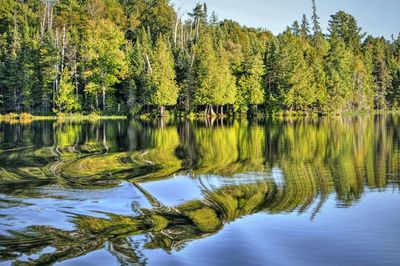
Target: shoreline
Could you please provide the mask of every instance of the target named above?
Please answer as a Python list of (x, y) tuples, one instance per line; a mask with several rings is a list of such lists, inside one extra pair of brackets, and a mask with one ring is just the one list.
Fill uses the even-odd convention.
[(127, 116), (117, 115), (108, 115), (106, 116), (94, 114), (83, 115), (83, 114), (60, 115), (34, 115), (27, 113), (23, 113), (19, 114), (15, 113), (8, 114), (0, 114), (0, 122), (7, 121), (17, 121), (24, 122), (46, 120), (86, 120), (90, 121), (101, 120), (114, 120), (127, 119)]
[[(373, 110), (375, 111), (363, 111), (345, 112), (337, 114), (329, 114), (307, 113), (288, 113), (280, 112), (272, 114), (259, 113), (255, 115), (242, 115), (238, 114), (234, 115), (228, 115), (220, 116), (220, 115), (205, 117), (202, 113), (196, 114), (175, 114), (162, 117), (154, 115), (144, 114), (132, 119), (142, 120), (157, 119), (187, 119), (191, 120), (204, 119), (249, 119), (256, 118), (254, 119), (269, 118), (307, 118), (330, 117), (346, 117), (351, 116), (380, 115), (400, 114), (400, 110), (391, 110), (379, 111)], [(0, 122), (10, 122), (8, 121), (19, 122), (41, 121), (50, 120), (62, 120), (85, 121), (108, 120), (125, 120), (129, 118), (127, 115), (106, 115), (90, 114), (86, 115), (82, 114), (60, 115), (34, 115), (27, 113), (23, 113), (19, 114), (15, 113), (10, 113), (8, 114), (0, 114)]]

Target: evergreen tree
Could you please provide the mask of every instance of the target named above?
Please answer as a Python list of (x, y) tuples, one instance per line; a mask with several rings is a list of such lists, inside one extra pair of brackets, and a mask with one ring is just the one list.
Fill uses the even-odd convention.
[[(195, 48), (195, 57), (193, 79), (193, 83), (194, 90), (193, 94), (194, 105), (213, 105), (213, 98), (215, 87), (215, 74), (219, 71), (219, 67), (217, 63), (217, 57), (213, 45), (212, 41), (209, 35), (206, 35), (201, 37)], [(209, 111), (206, 107), (206, 113)]]
[(48, 32), (43, 35), (42, 40), (39, 44), (39, 60), (40, 82), (40, 88), (38, 88), (38, 94), (40, 97), (36, 98), (34, 103), (34, 107), (42, 113), (48, 113), (55, 107), (54, 102), (54, 98), (56, 94), (58, 87), (58, 80), (59, 70), (58, 66), (59, 58), (59, 52), (56, 46), (56, 41), (52, 32)]
[[(212, 103), (220, 107), (220, 114), (223, 115), (223, 107), (226, 105), (231, 105), (235, 103), (237, 91), (236, 90), (236, 81), (234, 77), (231, 72), (227, 53), (224, 47), (220, 43), (218, 50), (218, 56), (217, 61), (218, 71), (214, 73), (214, 81), (215, 81), (212, 98)], [(213, 110), (211, 105), (211, 107), (211, 113)]]
[(36, 114), (51, 114), (52, 110), (69, 112), (101, 110), (105, 113), (128, 113), (134, 115), (148, 111), (152, 108), (183, 110), (187, 112), (204, 110), (206, 114), (223, 113), (226, 107), (232, 112), (239, 110), (243, 113), (262, 105), (268, 113), (291, 110), (300, 112), (337, 113), (349, 110), (398, 109), (400, 101), (400, 37), (391, 39), (367, 37), (364, 41), (364, 34), (353, 16), (341, 11), (331, 16), (327, 36), (322, 33), (316, 6), (316, 0), (312, 0), (312, 13), (310, 24), (304, 14), (301, 22), (295, 21), (290, 29), (277, 36), (266, 30), (245, 27), (232, 20), (219, 21), (214, 12), (208, 17), (208, 7), (204, 4), (197, 4), (185, 22), (168, 0), (136, 0), (120, 1), (92, 0), (88, 1), (70, 0), (45, 1), (37, 0), (16, 1), (4, 0), (0, 3), (0, 112), (32, 112)]
[(299, 111), (306, 111), (314, 101), (315, 94), (310, 90), (312, 77), (307, 65), (302, 48), (302, 43), (298, 36), (297, 38), (290, 30), (286, 30), (282, 35), (278, 37), (280, 44), (280, 48), (276, 62), (277, 66), (277, 88), (281, 104), (285, 109)]
[(325, 67), (327, 57), (329, 52), (330, 46), (329, 42), (321, 35), (319, 35), (314, 38), (314, 45), (312, 50), (310, 54), (310, 68), (312, 72), (312, 90), (315, 94), (315, 102), (312, 108), (319, 113), (323, 113), (329, 106), (327, 87), (328, 78)]
[(389, 64), (387, 45), (386, 41), (382, 38), (376, 38), (368, 37), (365, 42), (365, 48), (372, 58), (372, 72), (374, 79), (374, 95), (375, 109), (381, 110), (387, 108), (387, 100), (388, 94), (391, 90), (392, 81), (392, 77), (390, 73)]
[(296, 20), (295, 20), (292, 25), (291, 30), (292, 31), (294, 35), (299, 36), (300, 36), (301, 32), (302, 32), (298, 21)]
[(150, 71), (152, 92), (150, 98), (151, 105), (152, 104), (160, 107), (160, 113), (163, 117), (165, 106), (173, 106), (177, 104), (179, 89), (176, 83), (176, 76), (174, 68), (174, 63), (170, 47), (166, 43), (161, 36), (157, 41), (154, 50), (152, 64), (153, 66)]
[(301, 26), (301, 34), (300, 32), (301, 37), (305, 39), (309, 37), (310, 35), (310, 26), (306, 15), (304, 14), (303, 14)]
[(266, 102), (266, 109), (268, 113), (274, 113), (278, 111), (280, 102), (278, 88), (278, 77), (279, 69), (278, 64), (280, 48), (277, 38), (272, 38), (267, 41), (265, 54), (264, 63), (266, 70), (265, 76), (266, 90), (265, 94)]
[(327, 108), (325, 111), (329, 113), (333, 113), (345, 111), (350, 109), (349, 105), (352, 94), (351, 90), (352, 86), (351, 67), (352, 55), (346, 48), (344, 41), (336, 35), (330, 36), (330, 48), (325, 67), (328, 78), (327, 86), (328, 94), (328, 103)]
[(263, 78), (265, 71), (263, 61), (260, 53), (256, 53), (249, 56), (249, 58), (245, 61), (244, 74), (240, 78), (238, 82), (239, 87), (238, 94), (238, 98), (240, 101), (240, 107), (243, 111), (247, 111), (248, 106), (255, 106), (255, 107), (264, 103), (264, 85)]
[(359, 52), (361, 45), (361, 39), (366, 35), (362, 33), (362, 28), (358, 27), (356, 19), (352, 15), (348, 14), (343, 11), (339, 11), (334, 15), (332, 15), (329, 22), (329, 26), (328, 30), (330, 35), (334, 35), (340, 38), (342, 38), (346, 45), (348, 47), (355, 52)]
[(313, 29), (314, 37), (320, 34), (321, 34), (322, 31), (319, 20), (320, 18), (317, 13), (316, 2), (315, 0), (312, 0), (312, 17)]

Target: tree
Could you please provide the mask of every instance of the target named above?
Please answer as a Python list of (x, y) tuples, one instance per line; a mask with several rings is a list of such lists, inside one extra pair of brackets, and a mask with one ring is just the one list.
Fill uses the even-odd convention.
[[(222, 115), (224, 114), (223, 109), (224, 105), (230, 105), (234, 104), (236, 97), (237, 92), (236, 89), (236, 81), (234, 77), (231, 72), (227, 53), (225, 49), (220, 42), (218, 49), (218, 57), (217, 59), (218, 71), (214, 73), (215, 87), (213, 91), (212, 103), (220, 107), (220, 114)], [(212, 105), (211, 107), (211, 112), (213, 112)]]
[(266, 45), (266, 49), (264, 59), (264, 63), (266, 71), (265, 76), (266, 90), (265, 94), (266, 102), (266, 111), (270, 113), (274, 113), (279, 110), (279, 106), (280, 99), (279, 101), (278, 82), (278, 78), (279, 68), (277, 63), (279, 59), (279, 54), (280, 48), (278, 39), (275, 36), (267, 41)]
[(207, 35), (201, 37), (198, 44), (196, 46), (196, 58), (194, 68), (194, 75), (193, 79), (194, 85), (194, 102), (198, 105), (206, 105), (205, 111), (206, 115), (214, 115), (213, 105), (221, 106), (221, 114), (223, 111), (223, 106), (229, 104), (233, 104), (235, 100), (236, 94), (235, 79), (230, 70), (228, 57), (224, 47), (220, 43), (218, 47), (218, 56), (208, 33)]
[(316, 2), (315, 0), (312, 0), (312, 11), (313, 11), (311, 19), (312, 19), (313, 27), (313, 29), (314, 37), (318, 35), (322, 32), (319, 20), (320, 18), (317, 13)]
[(154, 105), (160, 106), (160, 115), (163, 116), (165, 106), (172, 106), (177, 104), (179, 89), (176, 83), (176, 76), (174, 68), (174, 63), (170, 47), (165, 42), (161, 36), (157, 41), (153, 54), (152, 67), (149, 71), (151, 82), (151, 91), (150, 102)]
[(248, 106), (255, 106), (260, 105), (264, 103), (264, 82), (263, 78), (265, 71), (263, 62), (262, 57), (260, 53), (256, 53), (249, 56), (248, 60), (245, 60), (244, 73), (240, 78), (238, 82), (239, 87), (238, 92), (238, 98), (241, 103), (239, 103), (241, 107), (242, 111), (246, 111)]
[(300, 36), (301, 32), (300, 26), (298, 21), (296, 20), (295, 20), (292, 25), (291, 30), (292, 31), (294, 35), (299, 36)]
[(387, 98), (391, 89), (392, 81), (392, 77), (390, 72), (389, 63), (389, 54), (387, 42), (382, 38), (378, 38), (368, 37), (365, 41), (364, 46), (366, 51), (365, 53), (372, 57), (372, 64), (371, 62), (372, 73), (374, 80), (374, 87), (375, 109), (382, 110), (387, 108)]
[(273, 57), (274, 70), (275, 96), (283, 109), (291, 111), (306, 111), (314, 101), (315, 95), (311, 90), (312, 74), (309, 70), (306, 61), (304, 57), (303, 46), (301, 39), (293, 34), (290, 29), (289, 29), (278, 37), (279, 49)]
[(206, 4), (197, 4), (184, 22), (183, 15), (176, 11), (169, 0), (26, 0), (22, 1), (1, 0), (0, 8), (0, 112), (32, 112), (36, 114), (49, 114), (54, 110), (88, 112), (101, 109), (105, 113), (128, 113), (134, 115), (144, 112), (149, 112), (151, 108), (182, 110), (188, 112), (204, 110), (207, 116), (223, 112), (226, 107), (231, 113), (253, 111), (263, 104), (266, 111), (271, 113), (283, 111), (335, 113), (351, 110), (400, 108), (400, 37), (390, 39), (369, 37), (365, 38), (353, 15), (340, 11), (331, 16), (327, 36), (322, 33), (315, 0), (312, 0), (312, 15), (309, 22), (305, 14), (287, 30), (275, 36), (267, 30), (242, 26), (237, 22), (227, 19), (219, 21), (215, 13), (210, 13)]
[(324, 113), (329, 105), (327, 90), (326, 90), (328, 79), (325, 67), (326, 63), (326, 59), (329, 53), (330, 45), (328, 41), (321, 34), (313, 38), (313, 46), (309, 47), (308, 58), (308, 64), (310, 69), (312, 73), (312, 78), (311, 89), (315, 94), (315, 101), (313, 105), (313, 110), (319, 113)]
[(85, 91), (90, 94), (95, 96), (97, 109), (99, 107), (98, 98), (98, 94), (101, 93), (102, 97), (102, 110), (106, 111), (106, 93), (112, 91), (113, 86), (121, 81), (121, 79), (125, 77), (127, 72), (127, 65), (123, 46), (125, 42), (124, 36), (116, 25), (107, 20), (99, 20), (97, 21), (92, 21), (89, 25), (89, 32), (85, 57), (87, 63), (86, 76), (89, 82), (86, 84)]
[(71, 80), (71, 74), (67, 67), (65, 68), (61, 77), (59, 86), (59, 90), (58, 90), (55, 98), (55, 102), (59, 112), (65, 112), (69, 113), (77, 111), (79, 111), (81, 107), (79, 103), (77, 98), (75, 96), (75, 88)]
[(358, 27), (356, 19), (352, 15), (348, 14), (343, 11), (339, 11), (334, 15), (332, 15), (329, 21), (329, 25), (328, 30), (331, 36), (334, 35), (339, 38), (341, 38), (350, 49), (355, 52), (359, 52), (361, 45), (361, 40), (365, 35), (360, 27)]
[(170, 5), (168, 0), (157, 0), (145, 1), (141, 0), (136, 2), (143, 3), (144, 1), (144, 9), (141, 9), (135, 12), (142, 15), (139, 18), (141, 26), (146, 30), (148, 35), (151, 40), (156, 40), (160, 34), (166, 36), (172, 34), (172, 28), (171, 26), (176, 17), (176, 13), (172, 6)]
[(392, 81), (391, 89), (388, 94), (388, 98), (391, 104), (393, 109), (398, 109), (400, 104), (400, 33), (397, 38), (395, 40), (392, 36), (393, 42), (391, 46), (393, 53), (393, 54), (390, 61), (390, 65)]
[(336, 113), (348, 110), (350, 108), (349, 104), (352, 93), (351, 91), (352, 85), (352, 73), (351, 69), (352, 55), (346, 48), (344, 41), (340, 38), (335, 35), (330, 37), (330, 48), (329, 53), (326, 60), (325, 70), (327, 74), (328, 80), (327, 84), (328, 94), (328, 100), (329, 104), (327, 108), (326, 112), (331, 113)]
[[(213, 104), (213, 96), (215, 88), (215, 76), (218, 71), (217, 58), (213, 45), (212, 41), (209, 35), (206, 35), (201, 37), (199, 41), (195, 47), (195, 60), (193, 70), (193, 97), (195, 105), (209, 105)], [(206, 112), (208, 116), (208, 110), (206, 107)]]
[(301, 37), (305, 39), (309, 37), (310, 35), (310, 26), (306, 15), (304, 13), (303, 15), (302, 20), (300, 33)]
[(371, 59), (367, 53), (365, 56), (359, 55), (355, 55), (353, 58), (353, 64), (351, 68), (353, 69), (352, 81), (353, 103), (353, 109), (359, 110), (363, 109), (368, 110), (373, 107), (374, 97), (373, 99), (374, 91), (374, 86), (373, 82), (372, 69), (369, 64)]
[(59, 58), (59, 51), (55, 45), (56, 41), (52, 31), (44, 33), (42, 40), (39, 44), (39, 58), (40, 88), (38, 88), (38, 96), (35, 100), (34, 107), (39, 108), (42, 113), (49, 113), (54, 106), (54, 98), (58, 89), (58, 80), (59, 70), (58, 66)]

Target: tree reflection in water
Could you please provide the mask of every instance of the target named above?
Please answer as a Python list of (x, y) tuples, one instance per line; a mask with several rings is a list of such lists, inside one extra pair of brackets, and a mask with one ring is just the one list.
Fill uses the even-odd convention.
[[(38, 122), (30, 124), (0, 124), (1, 193), (17, 198), (33, 198), (44, 197), (35, 188), (53, 184), (67, 189), (78, 188), (103, 189), (128, 181), (135, 185), (154, 207), (150, 208), (135, 207), (138, 214), (130, 216), (102, 212), (107, 218), (70, 213), (75, 230), (70, 231), (48, 226), (31, 226), (23, 230), (15, 230), (0, 237), (0, 255), (2, 260), (17, 260), (21, 254), (38, 256), (28, 263), (36, 264), (50, 263), (80, 256), (92, 251), (106, 247), (121, 263), (145, 263), (146, 258), (142, 254), (143, 249), (179, 250), (188, 242), (217, 233), (224, 225), (244, 216), (262, 212), (273, 214), (297, 211), (302, 213), (312, 207), (312, 218), (316, 215), (329, 195), (336, 194), (338, 206), (346, 207), (360, 200), (366, 189), (383, 190), (389, 187), (398, 188), (400, 167), (398, 132), (400, 119), (395, 116), (368, 116), (343, 118), (252, 121), (217, 121), (204, 123), (198, 122), (171, 122), (163, 125), (133, 121), (106, 121), (93, 123), (73, 122), (62, 123)], [(176, 206), (168, 207), (143, 188), (142, 184), (180, 175), (189, 175), (201, 182), (199, 176), (211, 174), (238, 180), (243, 173), (252, 178), (211, 188), (203, 185), (202, 199), (190, 200)], [(131, 238), (136, 235), (146, 235), (147, 241), (143, 247)], [(281, 180), (273, 178), (276, 168), (281, 172)]]

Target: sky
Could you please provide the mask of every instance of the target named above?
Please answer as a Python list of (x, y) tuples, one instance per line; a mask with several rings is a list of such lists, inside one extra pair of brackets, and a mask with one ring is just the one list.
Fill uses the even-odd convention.
[[(238, 22), (242, 25), (259, 28), (260, 27), (272, 31), (275, 35), (285, 30), (287, 26), (292, 24), (294, 20), (301, 20), (303, 14), (306, 14), (310, 20), (312, 9), (311, 0), (201, 0), (171, 0), (171, 2), (176, 8), (180, 7), (182, 13), (190, 12), (198, 2), (206, 2), (210, 15), (212, 11), (216, 12), (220, 20), (227, 19), (232, 19)], [(400, 31), (400, 0), (316, 0), (317, 9), (321, 24), (325, 32), (327, 27), (330, 16), (340, 10), (344, 11), (351, 14), (357, 19), (358, 23), (367, 34), (377, 37), (383, 36), (389, 39), (393, 33), (396, 38)]]

